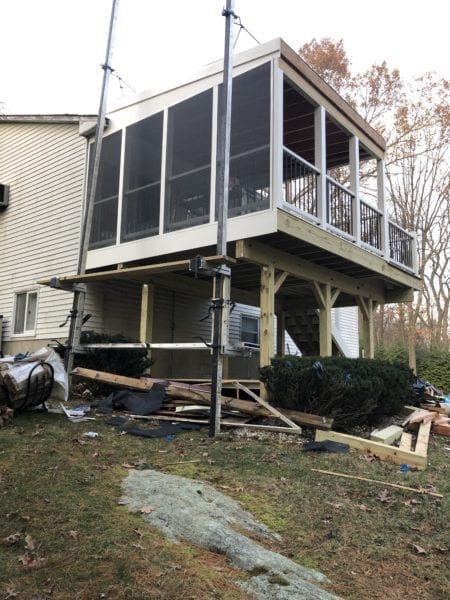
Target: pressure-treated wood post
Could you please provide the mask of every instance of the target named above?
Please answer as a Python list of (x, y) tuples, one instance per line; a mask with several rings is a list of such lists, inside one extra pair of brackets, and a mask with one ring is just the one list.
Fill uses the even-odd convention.
[(260, 318), (260, 367), (269, 365), (273, 355), (274, 343), (274, 285), (275, 281), (274, 274), (274, 264), (266, 266), (262, 266), (261, 271), (260, 300), (261, 317)]
[(142, 343), (148, 343), (152, 342), (153, 330), (154, 294), (154, 284), (143, 284), (141, 294), (141, 311), (140, 320), (139, 341)]
[(332, 333), (331, 310), (341, 290), (333, 288), (330, 283), (320, 284), (313, 281), (313, 288), (315, 296), (319, 306), (319, 336), (320, 356), (332, 356)]
[(357, 300), (363, 319), (363, 349), (365, 358), (374, 358), (375, 350), (374, 321), (375, 312), (378, 304), (375, 300), (359, 297)]

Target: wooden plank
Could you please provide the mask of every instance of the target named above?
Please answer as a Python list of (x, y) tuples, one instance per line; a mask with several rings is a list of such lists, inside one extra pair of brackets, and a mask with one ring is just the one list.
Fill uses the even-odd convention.
[(318, 441), (331, 440), (346, 444), (363, 452), (373, 454), (382, 459), (390, 460), (396, 464), (407, 464), (421, 470), (425, 470), (427, 465), (427, 457), (413, 452), (358, 437), (340, 433), (333, 431), (328, 431), (316, 430), (315, 440)]
[(270, 360), (274, 354), (274, 312), (275, 308), (274, 301), (274, 268), (273, 263), (261, 266), (260, 285), (260, 311), (259, 334), (260, 350), (259, 354), (260, 362), (260, 367), (270, 365)]
[[(221, 426), (236, 427), (246, 427), (252, 429), (273, 432), (288, 433), (301, 434), (301, 428), (295, 429), (288, 427), (281, 427), (246, 423), (230, 421), (221, 421)], [(157, 420), (173, 422), (185, 422), (197, 424), (209, 424), (209, 419), (195, 419), (178, 417), (162, 416), (157, 414), (151, 415), (132, 415), (131, 413), (130, 418), (144, 420)]]
[(442, 424), (436, 424), (436, 423), (432, 425), (432, 433), (444, 436), (450, 436), (450, 425)]
[(259, 404), (271, 412), (272, 414), (280, 419), (292, 428), (296, 429), (300, 429), (298, 425), (292, 421), (282, 413), (267, 402), (254, 393), (248, 388), (242, 384), (237, 381), (234, 383), (237, 388), (243, 391), (252, 398)]
[(428, 495), (439, 498), (444, 498), (441, 494), (424, 489), (419, 489), (411, 487), (373, 479), (358, 476), (330, 471), (319, 469), (312, 468), (311, 470), (315, 472), (350, 479), (372, 483), (380, 484), (381, 485), (391, 487), (398, 489), (405, 490), (409, 492), (413, 492), (418, 493), (422, 495)]
[(422, 422), (419, 428), (415, 449), (415, 453), (422, 456), (427, 456), (428, 442), (432, 424), (429, 420), (428, 422)]
[[(211, 400), (211, 393), (202, 386), (185, 385), (175, 382), (169, 382), (165, 380), (148, 378), (140, 379), (132, 378), (95, 370), (78, 367), (72, 371), (72, 375), (99, 382), (140, 391), (147, 391), (157, 383), (166, 385), (166, 394), (170, 397), (186, 400), (190, 402), (210, 404)], [(282, 409), (281, 412), (296, 424), (328, 430), (332, 427), (333, 419), (293, 410)], [(269, 411), (254, 402), (222, 396), (222, 406), (256, 416), (266, 417), (272, 415)]]
[(391, 445), (402, 436), (403, 432), (403, 428), (395, 425), (391, 425), (381, 430), (377, 430), (373, 431), (370, 435), (371, 440)]
[(411, 451), (412, 449), (412, 434), (407, 432), (403, 432), (401, 436), (400, 441), (399, 448), (403, 450), (406, 450)]
[[(127, 279), (140, 278), (156, 274), (179, 271), (188, 271), (190, 266), (190, 259), (172, 261), (161, 263), (132, 267), (95, 272), (79, 275), (63, 276), (58, 279), (63, 283), (87, 282), (91, 281), (108, 280), (122, 278)], [(213, 264), (232, 264), (236, 263), (236, 259), (228, 256), (214, 255), (205, 258), (206, 262)], [(50, 285), (50, 279), (38, 281), (39, 285)]]

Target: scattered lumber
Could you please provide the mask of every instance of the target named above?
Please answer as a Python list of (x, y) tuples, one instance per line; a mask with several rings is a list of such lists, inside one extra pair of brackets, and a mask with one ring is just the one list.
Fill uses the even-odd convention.
[(316, 430), (315, 439), (317, 441), (331, 440), (346, 444), (361, 451), (375, 455), (382, 459), (386, 459), (398, 464), (406, 464), (421, 470), (425, 470), (427, 465), (427, 457), (426, 453), (422, 454), (408, 450), (362, 438), (346, 434), (339, 433), (334, 431), (328, 431)]
[(401, 436), (399, 446), (400, 449), (411, 451), (412, 448), (413, 438), (412, 434), (404, 431)]
[(374, 483), (407, 491), (412, 492), (418, 493), (424, 495), (428, 495), (439, 498), (443, 498), (443, 495), (426, 489), (419, 488), (415, 488), (398, 484), (358, 476), (330, 471), (319, 469), (311, 468), (312, 471), (333, 476), (362, 481), (370, 483)]
[[(127, 377), (90, 369), (80, 368), (75, 368), (71, 374), (85, 379), (140, 391), (148, 391), (157, 383), (165, 386), (166, 395), (175, 400), (189, 401), (189, 403), (211, 405), (211, 393), (202, 385), (198, 386), (159, 379), (145, 378), (139, 379)], [(274, 410), (282, 414), (295, 424), (328, 430), (332, 427), (333, 420), (320, 416), (287, 409), (275, 409), (270, 405), (270, 410), (257, 402), (222, 396), (221, 401), (222, 407), (256, 417), (271, 417), (275, 415)]]
[(432, 433), (435, 434), (445, 436), (450, 436), (450, 425), (448, 424), (433, 423), (432, 428)]

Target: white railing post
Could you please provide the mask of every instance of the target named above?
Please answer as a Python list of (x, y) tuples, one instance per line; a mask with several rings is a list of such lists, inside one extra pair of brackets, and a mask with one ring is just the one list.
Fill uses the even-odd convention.
[(359, 186), (360, 182), (359, 163), (359, 140), (356, 136), (352, 136), (349, 140), (350, 184), (350, 188), (354, 195), (353, 201), (352, 220), (352, 232), (357, 244), (360, 244), (361, 240), (360, 205), (360, 199)]
[(315, 135), (315, 165), (319, 172), (317, 179), (317, 214), (321, 227), (326, 228), (328, 219), (327, 216), (327, 178), (326, 155), (326, 115), (324, 107), (320, 106), (315, 109), (314, 117)]
[(377, 202), (379, 210), (382, 212), (381, 235), (381, 249), (386, 260), (390, 260), (389, 231), (389, 222), (387, 205), (386, 186), (386, 178), (384, 160), (377, 160)]
[(411, 236), (411, 250), (412, 268), (414, 273), (418, 275), (419, 269), (419, 260), (418, 249), (417, 238), (417, 234), (414, 230), (414, 232), (409, 232)]

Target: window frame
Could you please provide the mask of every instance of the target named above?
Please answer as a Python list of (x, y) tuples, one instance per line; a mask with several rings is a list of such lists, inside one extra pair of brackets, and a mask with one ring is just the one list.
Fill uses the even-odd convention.
[[(260, 317), (256, 315), (241, 313), (240, 318), (240, 342), (246, 344), (250, 344), (254, 347), (260, 347)], [(257, 325), (256, 332), (257, 338), (257, 342), (255, 342), (243, 339), (244, 330), (243, 325), (244, 319), (250, 319), (248, 320), (256, 321)], [(255, 332), (248, 332), (253, 334)]]
[[(13, 317), (12, 322), (12, 331), (11, 333), (12, 337), (34, 336), (36, 335), (38, 310), (39, 295), (37, 287), (28, 289), (16, 291), (14, 294)], [(32, 329), (26, 329), (27, 323), (27, 317), (29, 306), (29, 302), (30, 296), (35, 296), (35, 302), (34, 321)], [(23, 330), (21, 331), (16, 331), (16, 323), (18, 316), (18, 297), (25, 295), (25, 307), (21, 318)]]

